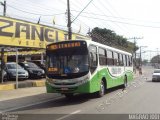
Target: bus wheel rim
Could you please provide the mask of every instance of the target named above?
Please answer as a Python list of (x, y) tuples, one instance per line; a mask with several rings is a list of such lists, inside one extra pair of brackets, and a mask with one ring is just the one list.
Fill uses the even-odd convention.
[(124, 82), (125, 87), (127, 87), (127, 80), (125, 80), (125, 84)]
[(102, 80), (101, 85), (101, 94), (104, 95), (104, 84)]

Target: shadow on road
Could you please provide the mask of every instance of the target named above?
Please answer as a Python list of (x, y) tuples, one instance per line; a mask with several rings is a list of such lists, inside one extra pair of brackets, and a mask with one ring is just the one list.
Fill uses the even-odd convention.
[[(28, 110), (41, 109), (45, 109), (64, 106), (69, 106), (81, 104), (86, 102), (92, 99), (101, 99), (96, 97), (95, 98), (95, 94), (79, 94), (75, 95), (72, 99), (68, 99), (63, 96), (57, 99), (49, 101), (49, 102), (40, 103), (40, 104), (27, 107), (11, 111), (11, 112), (20, 111), (18, 112)], [(35, 97), (41, 97), (37, 95), (34, 96), (31, 96), (22, 98), (16, 99), (17, 103), (18, 101), (20, 102), (24, 100), (30, 101), (31, 103), (35, 101), (32, 101), (32, 98)], [(119, 87), (115, 87), (115, 88), (108, 89), (106, 94), (108, 94), (112, 92), (121, 89), (119, 88), (123, 88), (120, 86)]]

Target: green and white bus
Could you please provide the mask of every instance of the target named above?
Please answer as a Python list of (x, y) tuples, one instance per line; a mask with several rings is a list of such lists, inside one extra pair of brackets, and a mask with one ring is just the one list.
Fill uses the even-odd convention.
[(58, 42), (47, 45), (46, 51), (47, 63), (47, 67), (46, 88), (48, 93), (61, 93), (65, 95), (66, 97), (70, 97), (74, 95), (72, 94), (79, 93), (96, 93), (97, 97), (102, 97), (105, 93), (106, 90), (113, 87), (123, 85), (121, 86), (126, 87), (128, 82), (132, 80), (133, 78), (133, 73), (132, 54), (121, 50), (104, 45), (90, 40), (73, 40), (71, 41), (66, 41)]

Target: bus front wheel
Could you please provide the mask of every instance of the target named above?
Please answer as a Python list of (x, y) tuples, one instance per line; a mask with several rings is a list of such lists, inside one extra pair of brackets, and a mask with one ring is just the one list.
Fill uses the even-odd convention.
[(100, 92), (99, 90), (96, 94), (97, 97), (101, 97), (104, 96), (105, 92), (105, 84), (103, 80), (101, 80), (100, 88)]
[(127, 86), (127, 75), (126, 77), (125, 75), (124, 80), (123, 88), (126, 88)]

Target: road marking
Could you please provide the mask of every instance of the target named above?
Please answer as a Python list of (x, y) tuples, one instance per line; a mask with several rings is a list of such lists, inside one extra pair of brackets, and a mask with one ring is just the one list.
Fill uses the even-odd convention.
[(58, 97), (44, 101), (39, 102), (35, 103), (22, 106), (18, 107), (5, 110), (1, 111), (0, 112), (1, 113), (9, 112), (15, 110), (23, 108), (32, 106), (44, 103), (48, 102), (62, 98), (64, 98), (62, 96), (58, 96)]
[(61, 117), (55, 120), (61, 120), (68, 117), (78, 113), (82, 111), (81, 110), (77, 110), (67, 115)]

